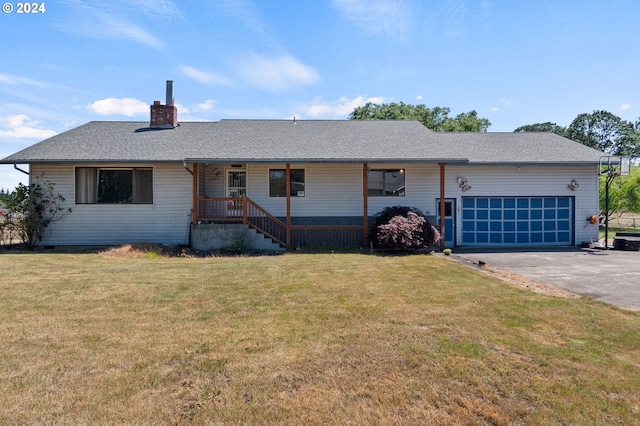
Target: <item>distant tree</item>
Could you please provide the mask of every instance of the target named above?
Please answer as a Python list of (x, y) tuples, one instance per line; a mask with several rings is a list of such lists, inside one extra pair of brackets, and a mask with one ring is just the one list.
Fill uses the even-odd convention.
[(486, 132), (490, 125), (491, 124), (489, 120), (484, 118), (478, 118), (478, 113), (474, 110), (467, 113), (463, 113), (459, 114), (453, 119), (446, 120), (442, 130), (448, 132)]
[(354, 120), (415, 120), (419, 121), (429, 129), (433, 131), (439, 131), (452, 132), (456, 131), (485, 132), (491, 124), (489, 120), (484, 118), (478, 118), (477, 112), (473, 110), (467, 113), (458, 114), (456, 117), (449, 117), (450, 109), (441, 107), (428, 108), (424, 105), (413, 105), (402, 103), (392, 103), (374, 104), (369, 102), (363, 106), (355, 108), (353, 112), (349, 115), (349, 119)]
[(555, 123), (546, 122), (544, 123), (536, 123), (534, 124), (521, 126), (514, 130), (514, 132), (524, 133), (525, 132), (549, 132), (564, 136), (566, 132), (566, 128)]
[(640, 158), (640, 131), (638, 123), (630, 123), (611, 113), (606, 111), (595, 111), (591, 114), (579, 114), (566, 129), (566, 137), (590, 147), (612, 155), (621, 155), (628, 156), (634, 159)]

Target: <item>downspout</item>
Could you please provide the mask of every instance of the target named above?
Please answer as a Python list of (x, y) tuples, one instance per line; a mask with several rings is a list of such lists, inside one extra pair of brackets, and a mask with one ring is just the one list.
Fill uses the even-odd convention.
[(15, 165), (14, 163), (14, 169), (15, 169), (27, 175), (30, 175), (30, 173), (24, 170), (19, 168), (16, 163)]
[(186, 170), (192, 175), (194, 174), (192, 170), (189, 169), (187, 165), (186, 160), (183, 160), (183, 168)]

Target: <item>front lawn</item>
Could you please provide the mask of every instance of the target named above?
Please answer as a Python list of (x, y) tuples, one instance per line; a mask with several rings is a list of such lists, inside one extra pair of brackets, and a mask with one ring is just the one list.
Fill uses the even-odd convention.
[(290, 254), (272, 257), (228, 257), (206, 258), (109, 256), (96, 253), (0, 253), (0, 424), (505, 424), (637, 424), (640, 420), (640, 315), (587, 299), (564, 299), (530, 292), (457, 264), (439, 255), (383, 256), (356, 254)]

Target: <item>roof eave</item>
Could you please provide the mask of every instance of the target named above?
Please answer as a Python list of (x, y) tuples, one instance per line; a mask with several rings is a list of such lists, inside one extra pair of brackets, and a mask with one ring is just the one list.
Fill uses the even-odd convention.
[(466, 164), (470, 161), (465, 158), (430, 158), (418, 159), (396, 158), (268, 158), (264, 159), (256, 158), (185, 158), (184, 161), (191, 163), (259, 163), (435, 163), (458, 164)]

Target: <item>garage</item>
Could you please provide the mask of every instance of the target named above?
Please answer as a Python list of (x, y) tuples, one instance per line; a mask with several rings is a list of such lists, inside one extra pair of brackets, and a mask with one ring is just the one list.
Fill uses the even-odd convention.
[(471, 246), (521, 245), (525, 246), (548, 245), (574, 245), (573, 218), (573, 197), (563, 196), (527, 197), (519, 196), (517, 197), (462, 197), (461, 209), (462, 221), (462, 245)]

